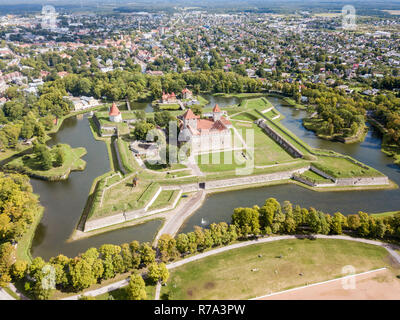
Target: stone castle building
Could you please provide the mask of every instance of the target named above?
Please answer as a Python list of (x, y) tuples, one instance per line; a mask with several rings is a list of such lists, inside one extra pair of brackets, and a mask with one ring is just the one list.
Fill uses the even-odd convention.
[(216, 151), (222, 151), (232, 148), (232, 134), (231, 130), (232, 126), (231, 122), (224, 117), (225, 113), (220, 109), (218, 105), (214, 106), (212, 113), (204, 114), (202, 119), (200, 116), (196, 116), (190, 108), (183, 115), (181, 121), (180, 131), (178, 139), (181, 142), (191, 142), (192, 152), (196, 154), (200, 153)]

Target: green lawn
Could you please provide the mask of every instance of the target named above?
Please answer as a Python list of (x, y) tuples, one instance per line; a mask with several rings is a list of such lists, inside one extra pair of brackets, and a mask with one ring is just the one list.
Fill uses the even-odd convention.
[[(267, 166), (296, 160), (282, 148), (273, 140), (260, 128), (256, 125), (252, 123), (245, 123), (232, 121), (233, 125), (238, 129), (239, 135), (240, 133), (245, 141), (246, 131), (248, 129), (254, 130), (254, 153), (251, 149), (246, 151), (246, 156), (249, 162), (254, 161), (254, 166)], [(245, 166), (246, 159), (242, 156), (242, 151), (227, 152), (219, 152), (202, 155), (197, 156), (197, 162), (201, 171), (206, 172), (216, 172), (231, 171)], [(235, 147), (244, 147), (239, 141)]]
[(259, 118), (251, 112), (242, 112), (232, 117), (233, 120), (242, 120), (249, 121), (253, 122)]
[(158, 107), (161, 110), (180, 110), (180, 105), (178, 104), (159, 104)]
[(380, 172), (372, 168), (364, 166), (365, 168), (355, 164), (349, 160), (345, 158), (329, 157), (323, 157), (318, 157), (318, 162), (313, 162), (314, 166), (328, 174), (336, 178), (366, 177), (371, 177), (384, 176)]
[[(103, 217), (121, 212), (139, 209), (144, 207), (149, 202), (151, 198), (157, 191), (159, 187), (158, 183), (139, 180), (138, 186), (132, 188), (132, 179), (127, 179), (122, 181), (110, 189), (106, 190), (104, 194), (103, 202), (101, 206), (97, 203), (94, 211), (90, 216), (91, 219), (95, 219), (101, 217)], [(100, 190), (98, 194), (102, 194)]]
[(152, 210), (159, 209), (167, 206), (173, 203), (173, 202), (176, 198), (178, 196), (179, 192), (178, 190), (163, 190), (159, 195), (152, 205), (149, 207), (149, 211)]
[(35, 175), (47, 178), (50, 180), (54, 179), (56, 180), (65, 175), (69, 175), (70, 171), (77, 170), (85, 170), (86, 162), (80, 158), (86, 154), (86, 149), (81, 147), (79, 148), (73, 148), (66, 144), (59, 144), (64, 152), (65, 156), (64, 162), (62, 166), (58, 167), (53, 164), (53, 167), (48, 170), (42, 170), (40, 163), (36, 158), (35, 154), (32, 154), (21, 156), (11, 161), (5, 166), (7, 169), (14, 170), (30, 175)]
[(312, 182), (321, 183), (334, 183), (329, 179), (325, 178), (314, 172), (310, 170), (309, 170), (299, 175), (302, 177)]
[(138, 170), (138, 165), (134, 157), (133, 153), (129, 149), (129, 142), (124, 140), (120, 137), (117, 141), (118, 151), (121, 158), (121, 160), (122, 164), (127, 172), (134, 172)]
[(300, 109), (307, 109), (307, 107), (306, 106), (296, 102), (294, 99), (288, 97), (284, 97), (286, 98), (283, 98), (283, 102), (284, 101), (286, 105), (294, 107)]
[(246, 160), (243, 156), (241, 151), (235, 150), (237, 151), (219, 152), (211, 153), (199, 155), (197, 156), (196, 161), (201, 171), (206, 172), (215, 172), (230, 171), (234, 170), (238, 168), (244, 167), (244, 163)]
[(166, 286), (162, 287), (161, 298), (174, 300), (179, 299), (246, 299), (303, 285), (327, 280), (343, 276), (342, 268), (347, 265), (353, 265), (357, 273), (387, 266), (390, 262), (387, 251), (381, 247), (351, 241), (327, 239), (310, 240), (306, 239), (286, 240), (250, 246), (232, 250), (189, 263), (170, 271), (170, 278)]
[(145, 161), (144, 162), (147, 168), (151, 170), (167, 172), (168, 171), (182, 169), (186, 168), (187, 167), (183, 164), (179, 163), (173, 163), (169, 166), (171, 167), (164, 167), (164, 165), (160, 164), (150, 164), (149, 162)]
[(270, 107), (272, 107), (272, 105), (270, 101), (264, 97), (260, 98), (258, 98), (246, 100), (245, 104), (244, 102), (244, 107), (248, 109), (253, 109), (257, 110), (262, 111)]
[(397, 214), (400, 214), (400, 211), (389, 211), (391, 212), (375, 213), (370, 214), (370, 216), (377, 217), (388, 217), (393, 216)]

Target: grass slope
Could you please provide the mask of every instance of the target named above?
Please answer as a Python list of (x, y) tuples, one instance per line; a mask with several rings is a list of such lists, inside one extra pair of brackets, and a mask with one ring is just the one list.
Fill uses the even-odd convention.
[(355, 267), (357, 273), (389, 265), (388, 254), (384, 248), (366, 244), (342, 240), (325, 239), (311, 240), (305, 239), (297, 240), (286, 240), (250, 246), (232, 250), (189, 263), (171, 271), (169, 280), (166, 286), (162, 288), (161, 297), (171, 299), (247, 299), (261, 295), (331, 279), (343, 276), (342, 268), (347, 265), (351, 265)]

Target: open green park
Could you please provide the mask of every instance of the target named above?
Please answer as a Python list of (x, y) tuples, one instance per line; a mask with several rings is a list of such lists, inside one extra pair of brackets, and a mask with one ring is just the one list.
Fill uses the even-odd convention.
[(55, 165), (55, 153), (57, 146), (50, 149), (52, 165), (49, 169), (43, 169), (41, 161), (36, 154), (32, 153), (18, 157), (6, 164), (5, 169), (8, 170), (12, 170), (32, 176), (48, 180), (57, 180), (66, 179), (71, 171), (84, 170), (86, 165), (85, 161), (81, 159), (86, 153), (86, 148), (73, 148), (66, 144), (59, 144), (58, 146), (64, 155), (64, 159), (62, 165)]
[(200, 259), (170, 270), (170, 277), (166, 286), (162, 287), (161, 299), (179, 300), (200, 299), (248, 299), (267, 294), (305, 285), (328, 280), (344, 276), (341, 269), (347, 265), (352, 265), (358, 273), (389, 266), (391, 265), (387, 252), (384, 248), (363, 243), (343, 240), (321, 239), (297, 239), (293, 240), (282, 240), (270, 243), (258, 244), (227, 251)]

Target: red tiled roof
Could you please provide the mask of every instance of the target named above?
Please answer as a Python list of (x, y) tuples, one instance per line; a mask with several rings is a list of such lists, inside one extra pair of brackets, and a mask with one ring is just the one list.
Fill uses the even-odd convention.
[(115, 103), (116, 102), (113, 102), (112, 107), (110, 109), (109, 115), (112, 116), (116, 116), (120, 114), (120, 112), (118, 108)]
[(185, 120), (194, 119), (200, 118), (199, 117), (195, 115), (191, 109), (189, 109), (184, 113), (183, 117)]
[(211, 130), (215, 130), (222, 131), (227, 129), (227, 127), (219, 120), (218, 120), (214, 122), (212, 127)]
[(231, 122), (224, 117), (221, 117), (220, 121), (226, 126), (230, 126), (231, 124)]
[(213, 112), (221, 112), (220, 108), (219, 107), (217, 103), (213, 109)]
[(197, 122), (197, 129), (200, 130), (208, 130), (212, 128), (214, 123), (213, 121), (206, 119), (198, 119)]

